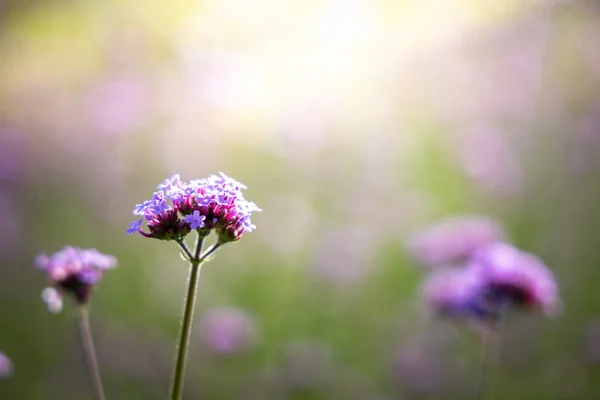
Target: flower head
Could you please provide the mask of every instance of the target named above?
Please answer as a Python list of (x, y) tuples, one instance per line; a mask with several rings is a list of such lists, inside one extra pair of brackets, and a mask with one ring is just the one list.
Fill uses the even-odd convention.
[(451, 268), (447, 268), (434, 271), (428, 277), (423, 285), (422, 290), (424, 300), (429, 309), (438, 315), (443, 316), (462, 317), (473, 320), (490, 319), (496, 319), (496, 312), (485, 303), (483, 295), (484, 283), (480, 275), (476, 274), (473, 270), (466, 268), (457, 269)]
[[(138, 232), (144, 236), (164, 240), (181, 240), (192, 230), (196, 230), (200, 235), (207, 236), (213, 228), (217, 233), (221, 242), (226, 242), (239, 240), (244, 232), (250, 232), (255, 228), (250, 219), (252, 212), (261, 210), (255, 203), (245, 200), (242, 191), (246, 186), (222, 173), (202, 179), (198, 179), (187, 182), (182, 181), (179, 175), (174, 175), (159, 184), (152, 198), (135, 206), (133, 213), (144, 218), (131, 223), (130, 228), (125, 232), (129, 234)], [(143, 220), (145, 220), (149, 232), (142, 230)]]
[(448, 219), (439, 223), (416, 234), (409, 243), (409, 248), (417, 260), (423, 265), (434, 267), (464, 262), (476, 250), (486, 245), (504, 239), (504, 233), (500, 224), (494, 220), (486, 217), (476, 216), (462, 216)]
[(117, 262), (115, 257), (103, 254), (95, 249), (84, 249), (67, 246), (61, 250), (49, 255), (42, 254), (37, 257), (35, 263), (37, 267), (46, 273), (52, 287), (45, 289), (42, 293), (42, 298), (52, 312), (59, 312), (62, 308), (62, 293), (71, 293), (79, 304), (84, 304), (88, 302), (94, 286), (100, 281), (105, 270), (115, 267)]
[(13, 366), (12, 362), (4, 353), (0, 352), (0, 379), (6, 378), (12, 375), (13, 371)]
[(494, 243), (479, 250), (471, 259), (468, 268), (478, 275), (484, 286), (486, 300), (496, 307), (502, 307), (509, 304), (528, 310), (540, 310), (549, 316), (559, 311), (560, 301), (557, 284), (551, 272), (538, 257), (520, 250), (510, 245), (503, 243)]

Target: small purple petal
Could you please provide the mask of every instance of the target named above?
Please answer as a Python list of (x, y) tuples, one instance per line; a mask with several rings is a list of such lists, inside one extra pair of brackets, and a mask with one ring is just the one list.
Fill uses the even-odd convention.
[(156, 187), (160, 190), (170, 189), (171, 188), (180, 186), (181, 182), (180, 175), (178, 174), (174, 174), (174, 175), (167, 179), (166, 179), (160, 184)]
[(154, 203), (155, 202), (151, 200), (147, 200), (140, 204), (137, 204), (134, 209), (133, 212), (134, 215), (141, 215), (141, 216), (145, 215), (149, 207), (151, 207)]
[(142, 225), (143, 221), (142, 219), (137, 220), (139, 221), (135, 221), (131, 222), (130, 227), (126, 230), (126, 234), (129, 235), (138, 232)]
[(82, 282), (91, 285), (93, 285), (99, 282), (99, 281), (102, 277), (102, 272), (99, 270), (91, 268), (86, 268), (85, 270), (81, 271), (78, 275), (78, 279)]

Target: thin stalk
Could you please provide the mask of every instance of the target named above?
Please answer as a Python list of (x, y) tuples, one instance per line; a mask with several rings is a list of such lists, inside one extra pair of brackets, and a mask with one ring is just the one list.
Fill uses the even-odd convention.
[(218, 242), (217, 242), (202, 255), (199, 260), (200, 263), (204, 262), (204, 261), (222, 245), (222, 243)]
[[(499, 312), (499, 318), (494, 326), (488, 325), (483, 332), (483, 339), (480, 366), (480, 374), (476, 390), (476, 398), (483, 399), (493, 400), (495, 393), (494, 389), (498, 371), (501, 366), (501, 362), (503, 339), (504, 332), (507, 322), (510, 303), (506, 303), (501, 306)], [(495, 363), (494, 368), (490, 365), (493, 360)], [(495, 340), (492, 340), (495, 333)]]
[[(192, 328), (192, 322), (199, 279), (200, 268), (202, 261), (198, 257), (202, 250), (203, 242), (203, 237), (198, 236), (194, 258), (188, 250), (191, 265), (187, 291), (185, 302), (181, 328), (177, 351), (172, 385), (170, 395), (170, 400), (177, 400), (181, 399), (183, 388), (183, 384), (189, 344)], [(181, 247), (186, 249), (188, 247)]]
[(176, 240), (177, 243), (190, 261), (194, 259), (194, 257), (189, 249), (183, 240)]
[(477, 381), (475, 394), (476, 398), (483, 399), (485, 398), (485, 393), (487, 380), (486, 380), (488, 367), (488, 363), (487, 361), (489, 350), (491, 339), (490, 341), (491, 333), (491, 327), (486, 325), (483, 329), (482, 345), (480, 359), (480, 366), (479, 377)]
[(507, 324), (509, 307), (510, 307), (510, 303), (506, 302), (503, 306), (500, 311), (500, 318), (497, 325), (496, 330), (496, 335), (497, 335), (495, 347), (495, 352), (494, 356), (496, 365), (492, 374), (490, 382), (490, 399), (488, 400), (493, 400), (495, 396), (495, 390), (492, 390), (497, 386), (496, 383), (502, 364), (502, 357), (504, 340), (504, 336)]
[(99, 400), (105, 400), (105, 397), (100, 375), (99, 369), (92, 336), (89, 321), (89, 309), (83, 305), (78, 306), (77, 324), (84, 357), (85, 363), (93, 393), (94, 399)]

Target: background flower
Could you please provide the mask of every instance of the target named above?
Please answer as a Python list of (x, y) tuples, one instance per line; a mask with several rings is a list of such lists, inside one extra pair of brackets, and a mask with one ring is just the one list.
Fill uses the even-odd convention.
[(47, 288), (42, 291), (42, 299), (47, 305), (51, 312), (56, 313), (62, 309), (62, 293), (73, 295), (78, 304), (86, 304), (89, 300), (94, 287), (102, 278), (104, 271), (114, 268), (118, 262), (114, 256), (102, 254), (97, 249), (83, 249), (76, 247), (66, 246), (62, 249), (50, 255), (41, 254), (36, 257), (35, 261), (36, 267), (46, 273), (49, 282), (53, 287)]
[(238, 353), (251, 348), (256, 345), (259, 338), (257, 325), (251, 316), (243, 310), (232, 307), (213, 307), (205, 312), (200, 318), (198, 325), (198, 334), (204, 346), (211, 352), (218, 355), (226, 355)]
[(3, 379), (11, 376), (13, 372), (13, 366), (12, 362), (6, 355), (1, 352), (0, 353), (0, 379)]

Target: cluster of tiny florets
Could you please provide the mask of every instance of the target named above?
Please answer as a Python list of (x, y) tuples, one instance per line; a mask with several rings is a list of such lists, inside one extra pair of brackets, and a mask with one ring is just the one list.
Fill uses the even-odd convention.
[(486, 303), (517, 307), (529, 311), (539, 311), (550, 316), (555, 314), (559, 311), (561, 302), (557, 283), (551, 271), (539, 257), (521, 250), (507, 243), (495, 243), (478, 250), (471, 258), (466, 268), (480, 280), (485, 291), (483, 295)]
[[(250, 218), (253, 211), (262, 211), (255, 203), (245, 200), (242, 191), (246, 186), (222, 173), (203, 179), (198, 179), (187, 182), (182, 181), (179, 175), (174, 175), (160, 184), (150, 200), (145, 201), (134, 208), (133, 214), (143, 217), (136, 221), (132, 222), (126, 233), (132, 234), (137, 232), (146, 237), (164, 240), (181, 240), (192, 230), (196, 230), (200, 235), (205, 236), (215, 229), (221, 242), (240, 240), (244, 232), (250, 232), (256, 228), (252, 223)], [(144, 219), (149, 232), (142, 230)]]
[[(547, 315), (554, 315), (558, 310), (561, 303), (557, 285), (552, 273), (540, 258), (525, 252), (501, 240), (494, 241), (493, 237), (501, 237), (502, 230), (496, 225), (485, 228), (480, 219), (481, 229), (473, 229), (473, 224), (453, 224), (452, 235), (441, 235), (449, 226), (445, 223), (431, 228), (428, 232), (435, 232), (436, 241), (422, 234), (418, 237), (420, 242), (429, 244), (417, 247), (416, 257), (425, 264), (437, 268), (430, 273), (423, 286), (424, 299), (429, 308), (442, 315), (466, 317), (479, 321), (489, 321), (497, 319), (509, 308), (515, 308), (527, 311), (539, 311)], [(435, 259), (439, 264), (430, 262)], [(444, 245), (449, 241), (452, 245)], [(465, 227), (464, 233), (460, 227)], [(452, 252), (447, 251), (451, 247)]]
[(558, 287), (552, 273), (538, 257), (520, 250), (506, 243), (499, 242), (488, 245), (474, 252), (464, 267), (438, 269), (430, 274), (423, 288), (424, 297), (429, 305), (438, 312), (444, 315), (471, 317), (480, 320), (493, 320), (498, 318), (509, 308), (515, 308), (527, 311), (539, 311), (547, 315), (553, 315), (558, 311), (560, 304)]
[(88, 249), (66, 246), (61, 250), (49, 255), (42, 254), (37, 257), (35, 261), (37, 268), (45, 272), (51, 285), (42, 292), (42, 298), (52, 312), (59, 312), (62, 308), (62, 293), (71, 293), (79, 304), (85, 304), (88, 300), (93, 288), (101, 279), (105, 271), (116, 266), (117, 262), (115, 257), (101, 253), (95, 249)]

